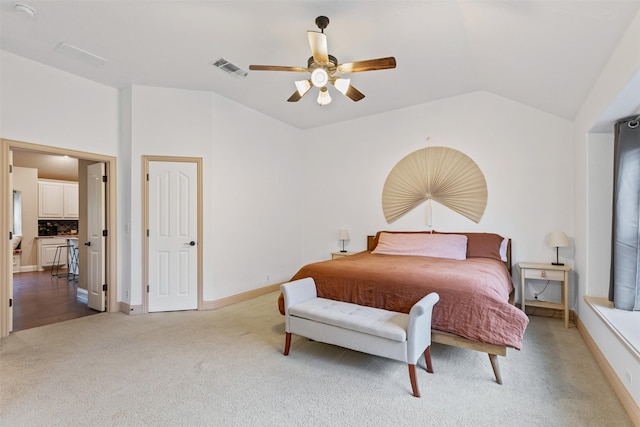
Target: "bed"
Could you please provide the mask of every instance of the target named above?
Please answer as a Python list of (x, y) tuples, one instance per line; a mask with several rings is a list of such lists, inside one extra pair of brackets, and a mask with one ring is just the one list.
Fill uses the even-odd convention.
[[(508, 347), (520, 350), (528, 320), (527, 316), (513, 304), (514, 288), (511, 279), (511, 241), (493, 233), (390, 232), (383, 231), (368, 237), (367, 250), (347, 257), (305, 265), (293, 276), (292, 280), (308, 277), (314, 278), (319, 296), (326, 298), (407, 313), (414, 303), (430, 292), (438, 292), (441, 301), (434, 307), (432, 323), (432, 341), (487, 353), (497, 382), (503, 384), (497, 356), (505, 356)], [(283, 301), (279, 300), (279, 308), (283, 313)]]

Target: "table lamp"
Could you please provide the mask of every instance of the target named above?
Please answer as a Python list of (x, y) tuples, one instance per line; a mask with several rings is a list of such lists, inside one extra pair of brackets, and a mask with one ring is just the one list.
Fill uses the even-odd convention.
[(338, 238), (342, 243), (342, 250), (339, 252), (347, 252), (345, 249), (344, 244), (345, 246), (345, 240), (349, 240), (350, 239), (349, 232), (347, 229), (340, 229), (338, 233)]
[(558, 251), (559, 247), (566, 247), (570, 246), (570, 244), (567, 235), (563, 232), (550, 232), (547, 238), (547, 242), (548, 246), (556, 248), (556, 262), (552, 262), (552, 265), (565, 265), (559, 262), (559, 256)]

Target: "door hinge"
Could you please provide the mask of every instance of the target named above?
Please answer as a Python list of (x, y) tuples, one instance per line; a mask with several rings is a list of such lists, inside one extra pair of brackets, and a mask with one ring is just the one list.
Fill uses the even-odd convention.
[(13, 167), (10, 163), (9, 168), (9, 173), (12, 173), (12, 167)]
[(147, 229), (146, 232), (146, 236), (149, 237), (149, 229)]
[(13, 299), (11, 297), (9, 300), (9, 307), (12, 307), (13, 303)]
[(102, 236), (105, 237), (109, 236), (108, 235), (108, 230), (103, 230), (102, 232)]
[(9, 233), (9, 240), (11, 241), (13, 237), (11, 230)]
[(107, 284), (103, 284), (102, 290), (105, 292), (106, 292), (108, 288)]
[(107, 176), (105, 175), (103, 176), (102, 177), (102, 181), (103, 183), (107, 183), (108, 181)]
[(146, 180), (149, 181), (149, 175), (147, 172), (146, 176)]
[(147, 285), (147, 293), (149, 293), (149, 285)]

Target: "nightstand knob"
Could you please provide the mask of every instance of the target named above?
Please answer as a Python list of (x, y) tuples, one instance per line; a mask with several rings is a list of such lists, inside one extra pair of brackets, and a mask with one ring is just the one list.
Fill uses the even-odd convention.
[(544, 271), (541, 271), (541, 277), (546, 277), (546, 271), (542, 270)]

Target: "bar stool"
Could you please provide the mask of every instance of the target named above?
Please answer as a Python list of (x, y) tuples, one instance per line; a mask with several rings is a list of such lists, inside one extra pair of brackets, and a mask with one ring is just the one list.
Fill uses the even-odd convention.
[[(63, 252), (63, 249), (67, 249), (66, 253), (69, 254), (69, 251), (74, 247), (71, 245), (60, 245), (56, 247), (56, 252), (55, 252), (52, 266), (51, 271), (51, 275), (59, 278), (64, 276), (64, 274), (59, 274), (60, 266), (66, 264), (66, 262), (62, 262), (61, 257)], [(66, 275), (68, 279), (69, 276), (69, 269)], [(53, 273), (55, 268), (55, 274)]]
[(69, 260), (68, 273), (71, 277), (67, 279), (75, 281), (73, 282), (78, 282), (79, 252), (78, 247), (73, 245), (69, 245), (68, 254), (69, 254), (68, 258)]

